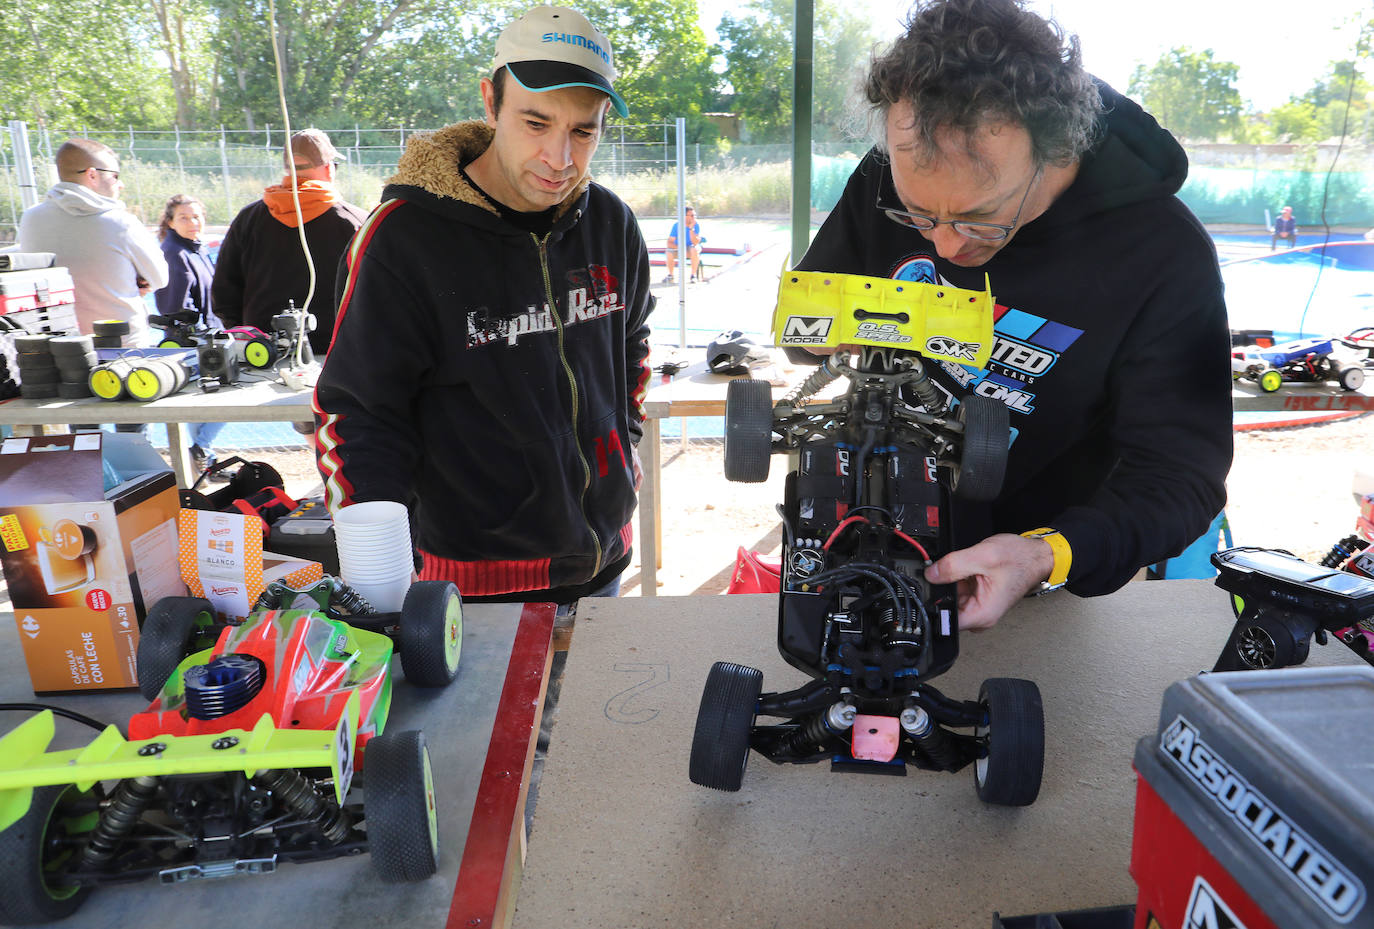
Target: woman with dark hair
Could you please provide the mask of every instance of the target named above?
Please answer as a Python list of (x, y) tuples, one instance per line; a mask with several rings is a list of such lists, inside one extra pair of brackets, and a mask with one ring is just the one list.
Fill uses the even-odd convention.
[[(202, 246), (201, 232), (205, 224), (205, 209), (201, 201), (189, 195), (178, 193), (167, 200), (159, 225), (159, 237), (169, 270), (169, 284), (155, 293), (157, 313), (164, 316), (185, 310), (194, 310), (205, 328), (222, 328), (213, 312), (211, 290), (214, 268)], [(193, 443), (190, 450), (195, 466), (201, 470), (214, 463), (213, 442), (225, 423), (200, 423), (190, 425)]]

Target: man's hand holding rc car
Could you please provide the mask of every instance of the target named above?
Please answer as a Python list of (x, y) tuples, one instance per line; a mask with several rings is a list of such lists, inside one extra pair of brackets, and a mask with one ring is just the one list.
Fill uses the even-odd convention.
[(1042, 584), (1048, 583), (1055, 566), (1055, 552), (1046, 540), (1005, 533), (1000, 533), (970, 547), (951, 552), (933, 563), (925, 572), (926, 579), (939, 584), (958, 584), (959, 628), (974, 630), (990, 628), (1021, 598), (1039, 590)]

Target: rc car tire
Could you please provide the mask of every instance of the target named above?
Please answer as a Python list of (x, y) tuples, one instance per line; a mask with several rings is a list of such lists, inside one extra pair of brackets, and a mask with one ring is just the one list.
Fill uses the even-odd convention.
[(1005, 473), (1010, 441), (1009, 413), (1007, 407), (1000, 401), (975, 395), (964, 397), (957, 409), (957, 418), (964, 426), (960, 461), (952, 476), (952, 488), (959, 497), (970, 500), (985, 501), (994, 499), (1001, 489)]
[(214, 608), (207, 599), (187, 597), (165, 597), (155, 603), (148, 613), (142, 629), (137, 651), (137, 674), (140, 693), (147, 700), (154, 700), (182, 660), (191, 652), (191, 641), (201, 617), (213, 618)]
[(1339, 376), (1339, 383), (1342, 388), (1349, 391), (1355, 391), (1361, 388), (1365, 380), (1365, 373), (1362, 367), (1354, 366), (1349, 366), (1340, 371)]
[(1262, 373), (1258, 379), (1258, 384), (1263, 392), (1270, 393), (1277, 391), (1283, 385), (1283, 376), (1278, 370), (1269, 370)]
[(750, 752), (749, 739), (762, 687), (762, 671), (728, 662), (716, 662), (708, 674), (699, 709), (689, 763), (689, 777), (694, 784), (725, 791), (739, 791)]
[(773, 404), (770, 385), (767, 381), (755, 379), (735, 379), (727, 385), (724, 472), (727, 480), (737, 482), (760, 483), (767, 480), (772, 449)]
[(1042, 779), (1044, 748), (1044, 722), (1042, 698), (1035, 682), (1021, 679), (994, 678), (984, 681), (978, 700), (987, 710), (987, 724), (976, 729), (978, 737), (987, 739), (988, 756), (976, 760), (974, 768), (975, 783), (979, 798), (987, 803), (1008, 806), (1028, 806), (1037, 798)]
[(0, 871), (0, 925), (44, 923), (65, 918), (75, 912), (84, 902), (91, 887), (65, 887), (49, 882), (50, 871), (59, 865), (52, 858), (71, 854), (67, 843), (49, 841), (69, 817), (63, 816), (63, 807), (81, 797), (81, 792), (69, 785), (54, 785), (34, 788), (27, 812), (9, 828), (0, 833), (0, 861), (8, 862)]
[(420, 882), (436, 873), (439, 859), (439, 840), (431, 764), (423, 733), (414, 730), (380, 735), (368, 741), (364, 754), (364, 809), (366, 830), (374, 868), (385, 883)]
[(457, 587), (450, 581), (418, 581), (410, 586), (402, 605), (399, 641), (402, 669), (408, 681), (419, 686), (432, 687), (448, 686), (457, 674), (463, 638), (462, 601)]

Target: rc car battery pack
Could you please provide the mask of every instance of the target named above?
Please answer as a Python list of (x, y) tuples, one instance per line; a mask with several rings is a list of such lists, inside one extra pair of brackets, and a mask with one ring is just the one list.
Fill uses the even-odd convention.
[(1374, 699), (1374, 667), (1293, 668), (1206, 674), (1174, 684), (1165, 693), (1157, 734), (1140, 741), (1134, 759), (1138, 779), (1131, 870), (1139, 889), (1134, 928), (1186, 929), (1240, 927), (1247, 929), (1315, 929), (1374, 926), (1374, 911), (1368, 896), (1374, 878), (1374, 806), (1369, 789), (1369, 773), (1374, 767), (1374, 737), (1367, 722)]
[(133, 687), (136, 683), (135, 657), (140, 625), (148, 606), (165, 596), (185, 594), (175, 562), (177, 494), (174, 477), (160, 457), (140, 436), (97, 433), (5, 439), (0, 445), (0, 557), (34, 693)]

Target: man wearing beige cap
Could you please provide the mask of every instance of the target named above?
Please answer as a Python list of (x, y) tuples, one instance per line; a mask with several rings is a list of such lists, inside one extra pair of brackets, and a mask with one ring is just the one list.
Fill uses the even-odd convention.
[(298, 230), (302, 222), (315, 272), (315, 289), (308, 308), (318, 322), (310, 337), (311, 347), (317, 355), (327, 352), (334, 325), (337, 298), (335, 284), (339, 261), (353, 234), (366, 217), (366, 211), (341, 199), (335, 184), (335, 163), (342, 159), (325, 132), (312, 128), (296, 132), (283, 159), (287, 173), (281, 184), (267, 187), (262, 198), (242, 209), (232, 222), (220, 248), (212, 286), (212, 300), (216, 313), (227, 327), (249, 325), (271, 332), (271, 318), (286, 309), (290, 300), (298, 307), (304, 307), (311, 282)]
[(317, 457), (331, 508), (375, 499), (409, 503), (424, 578), (453, 580), (466, 598), (568, 603), (587, 595), (614, 595), (631, 555), (631, 522), (638, 476), (635, 444), (641, 436), (651, 298), (648, 254), (634, 215), (620, 199), (588, 176), (609, 109), (628, 112), (612, 85), (616, 75), (610, 41), (574, 9), (544, 6), (531, 9), (501, 32), (490, 77), (480, 82), (485, 118), (413, 136), (382, 199), (350, 247), (335, 340), (316, 389)]

